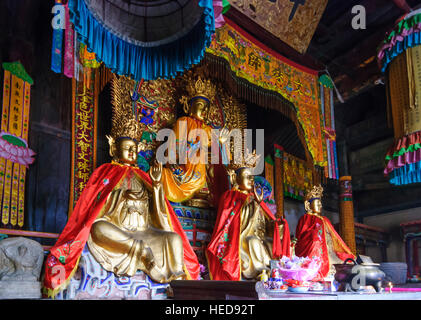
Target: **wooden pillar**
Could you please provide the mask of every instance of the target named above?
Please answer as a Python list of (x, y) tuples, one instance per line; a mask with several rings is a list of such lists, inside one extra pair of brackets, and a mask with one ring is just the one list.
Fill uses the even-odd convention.
[(283, 148), (275, 143), (274, 147), (275, 153), (275, 187), (274, 185), (275, 193), (275, 198), (277, 209), (277, 218), (284, 218), (284, 181), (283, 158)]
[(68, 216), (70, 217), (75, 206), (86, 184), (96, 167), (97, 145), (97, 131), (99, 84), (99, 68), (83, 67), (83, 71), (80, 72), (80, 82), (73, 78), (72, 81), (72, 139), (71, 162), (71, 180), (69, 198), (69, 210)]
[(271, 156), (269, 154), (265, 159), (265, 178), (273, 188), (275, 188), (274, 177), (274, 162)]
[(414, 270), (414, 274), (418, 275), (419, 273), (419, 259), (418, 244), (418, 240), (416, 237), (413, 241), (413, 258)]
[(343, 176), (339, 178), (340, 190), (339, 200), (340, 202), (339, 206), (340, 212), (340, 234), (342, 238), (354, 254), (356, 254), (355, 226), (354, 221), (354, 211), (352, 195), (352, 189), (351, 176)]
[(406, 237), (406, 243), (407, 261), (408, 270), (407, 274), (408, 278), (413, 276), (412, 275), (414, 274), (413, 271), (413, 249), (412, 243), (413, 239), (412, 237)]

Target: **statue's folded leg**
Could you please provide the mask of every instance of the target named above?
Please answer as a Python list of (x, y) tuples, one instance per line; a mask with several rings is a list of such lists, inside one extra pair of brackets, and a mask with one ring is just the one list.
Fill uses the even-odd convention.
[(247, 278), (254, 278), (260, 274), (264, 270), (269, 270), (271, 257), (267, 249), (265, 244), (262, 240), (255, 236), (250, 236), (245, 239), (248, 245), (248, 252), (250, 256), (250, 265), (248, 270), (243, 270), (243, 275)]
[(111, 271), (120, 276), (124, 275), (133, 276), (137, 270), (147, 271), (147, 267), (144, 266), (153, 264), (153, 257), (146, 258), (148, 254), (145, 244), (142, 240), (132, 238), (131, 234), (104, 220), (99, 220), (93, 224), (88, 242), (88, 244), (90, 251), (95, 258), (107, 271)]
[(125, 232), (119, 228), (112, 224), (108, 222), (103, 220), (99, 220), (94, 223), (91, 230), (91, 237), (94, 243), (100, 246), (104, 249), (110, 252), (120, 253), (123, 252), (129, 252), (132, 247), (134, 239), (132, 238), (130, 234)]
[[(270, 259), (272, 259), (273, 245), (273, 238), (267, 237), (265, 237), (264, 244), (265, 248), (266, 247), (268, 255), (269, 255)], [(270, 265), (270, 262), (269, 263)]]
[(167, 282), (176, 279), (185, 277), (185, 273), (183, 267), (183, 243), (181, 238), (177, 233), (171, 232), (167, 232), (159, 230), (155, 230), (154, 237), (150, 243), (152, 251), (155, 257), (155, 264), (153, 269), (151, 269), (151, 277), (155, 279), (159, 282)]
[(91, 232), (90, 239), (88, 243), (91, 252), (94, 256), (107, 270), (112, 271), (118, 275), (127, 275), (132, 276), (139, 269), (147, 273), (154, 281), (161, 282), (167, 282), (173, 279), (181, 278), (185, 277), (183, 265), (183, 243), (181, 238), (177, 233), (164, 231), (153, 228), (133, 233), (127, 232), (108, 222), (103, 220), (99, 220), (94, 223)]

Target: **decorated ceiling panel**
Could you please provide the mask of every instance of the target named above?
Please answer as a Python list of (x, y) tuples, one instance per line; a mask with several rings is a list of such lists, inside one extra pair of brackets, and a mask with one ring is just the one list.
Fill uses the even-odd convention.
[(328, 0), (236, 0), (228, 0), (231, 5), (277, 37), (302, 54), (306, 52), (312, 38), (328, 2)]

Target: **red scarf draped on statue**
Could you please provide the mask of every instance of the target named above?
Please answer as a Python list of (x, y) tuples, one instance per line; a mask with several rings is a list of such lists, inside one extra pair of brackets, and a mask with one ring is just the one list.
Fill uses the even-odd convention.
[[(76, 270), (78, 265), (79, 259), (90, 233), (91, 227), (104, 205), (108, 196), (111, 192), (128, 174), (131, 171), (141, 178), (148, 188), (151, 188), (152, 183), (148, 174), (139, 169), (115, 164), (104, 164), (96, 169), (91, 176), (74, 209), (65, 227), (55, 245), (51, 249), (46, 261), (43, 289), (43, 294), (49, 297), (54, 297), (57, 293), (65, 288)], [(167, 211), (169, 219), (169, 223), (173, 231), (180, 235), (183, 241), (185, 270), (188, 278), (196, 280), (199, 276), (200, 272), (199, 264), (196, 256), (172, 207), (166, 198)]]
[(327, 275), (329, 271), (329, 259), (326, 232), (327, 227), (332, 239), (333, 250), (342, 262), (348, 258), (356, 259), (354, 255), (335, 230), (328, 218), (311, 214), (304, 214), (300, 219), (297, 225), (296, 232), (297, 241), (295, 247), (295, 255), (301, 257), (319, 257), (321, 261), (321, 266), (317, 275), (313, 280), (316, 281), (322, 281)]
[[(228, 280), (237, 281), (241, 280), (240, 255), (241, 209), (251, 195), (247, 195), (238, 191), (230, 190), (223, 194), (220, 201), (217, 218), (211, 241), (208, 246), (206, 252), (211, 279), (216, 280)], [(284, 224), (284, 233), (281, 241), (279, 233), (279, 222), (264, 202), (260, 202), (261, 207), (269, 218), (275, 221), (275, 226), (273, 244), (273, 257), (278, 258), (284, 255), (290, 257), (290, 237), (288, 224), (286, 220), (281, 220)]]

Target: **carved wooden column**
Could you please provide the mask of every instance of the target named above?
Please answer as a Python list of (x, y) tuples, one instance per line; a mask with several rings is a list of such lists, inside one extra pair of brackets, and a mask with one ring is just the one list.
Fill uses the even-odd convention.
[(414, 239), (413, 244), (413, 248), (414, 266), (414, 274), (419, 274), (420, 269), (419, 264), (419, 254), (418, 239)]
[(275, 193), (275, 198), (277, 209), (277, 218), (284, 218), (284, 181), (283, 158), (283, 148), (275, 143), (274, 147), (275, 151), (275, 187), (274, 185)]
[(339, 221), (340, 229), (339, 231), (342, 238), (354, 254), (356, 254), (355, 226), (354, 223), (354, 211), (352, 193), (352, 187), (351, 176), (343, 176), (339, 178), (339, 185), (340, 189), (339, 198), (340, 203), (339, 205), (340, 223)]

